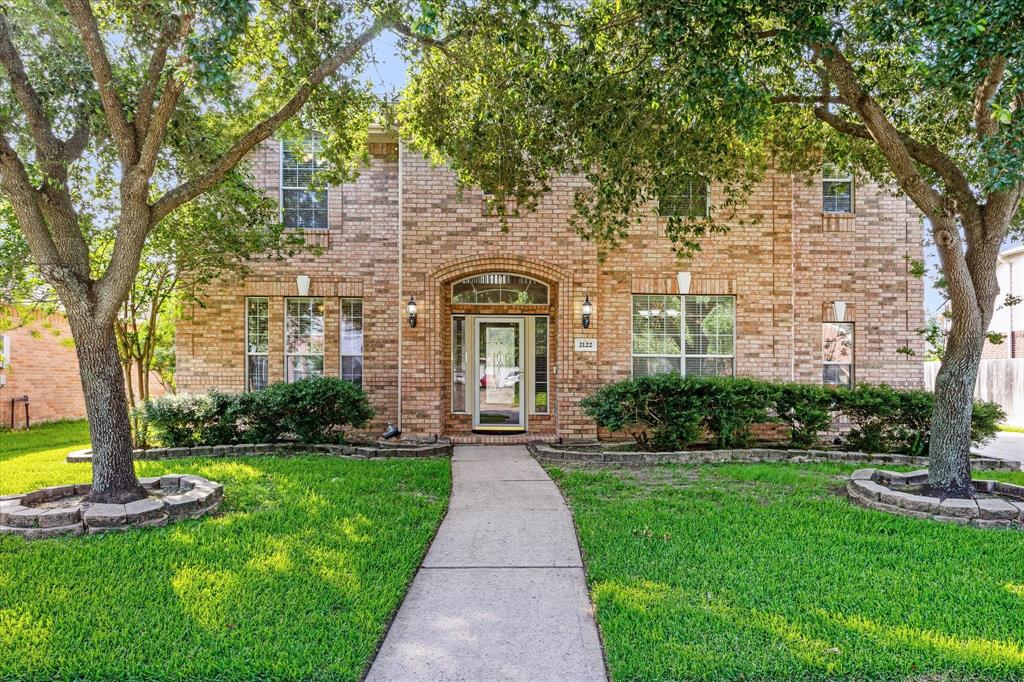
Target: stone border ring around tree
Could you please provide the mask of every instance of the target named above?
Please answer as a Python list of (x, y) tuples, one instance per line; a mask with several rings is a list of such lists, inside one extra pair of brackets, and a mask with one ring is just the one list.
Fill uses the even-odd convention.
[(869, 468), (855, 471), (847, 485), (848, 498), (857, 505), (897, 515), (973, 526), (981, 528), (1009, 528), (1024, 529), (1024, 486), (990, 480), (973, 479), (975, 498), (940, 498), (921, 492), (928, 479), (927, 469), (903, 473)]
[(28, 539), (41, 539), (67, 534), (76, 535), (151, 526), (161, 526), (175, 520), (197, 518), (216, 510), (223, 500), (223, 485), (197, 475), (168, 474), (163, 476), (140, 478), (140, 482), (148, 494), (146, 498), (125, 504), (88, 503), (84, 499), (92, 489), (90, 484), (56, 486), (25, 493), (0, 497), (0, 533), (20, 535)]

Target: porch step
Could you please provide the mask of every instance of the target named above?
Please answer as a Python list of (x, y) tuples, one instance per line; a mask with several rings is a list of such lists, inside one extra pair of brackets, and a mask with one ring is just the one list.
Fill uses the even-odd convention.
[(523, 444), (534, 442), (558, 443), (560, 439), (556, 434), (546, 433), (533, 433), (508, 434), (459, 433), (455, 434), (447, 434), (444, 436), (454, 444), (502, 445)]

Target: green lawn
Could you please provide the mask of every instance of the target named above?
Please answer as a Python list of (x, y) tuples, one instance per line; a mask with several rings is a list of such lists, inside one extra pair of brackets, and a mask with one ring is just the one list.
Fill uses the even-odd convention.
[[(1017, 531), (989, 531), (895, 517), (855, 507), (835, 493), (853, 467), (830, 464), (806, 465), (667, 466), (633, 471), (550, 470), (571, 503), (585, 554), (587, 575), (614, 680), (907, 680), (1024, 679), (1024, 534)], [(1024, 484), (1024, 473), (980, 474)]]
[[(225, 502), (215, 517), (122, 533), (31, 542), (8, 536), (0, 537), (0, 680), (358, 680), (400, 601), (445, 510), (451, 483), (448, 461), (411, 459), (377, 462), (310, 457), (240, 459), (201, 458), (136, 464), (140, 476), (191, 471), (225, 483)], [(26, 434), (0, 431), (0, 494), (41, 486), (90, 480), (89, 465), (66, 465), (63, 455), (86, 442), (86, 429), (81, 423), (43, 426)]]

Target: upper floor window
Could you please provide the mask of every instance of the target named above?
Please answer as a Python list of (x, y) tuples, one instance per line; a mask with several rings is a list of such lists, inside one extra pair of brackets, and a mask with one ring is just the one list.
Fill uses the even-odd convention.
[(633, 296), (632, 326), (633, 376), (641, 376), (672, 372), (700, 376), (730, 376), (734, 374), (735, 345), (735, 298), (731, 296), (687, 296), (642, 294)]
[(455, 283), (452, 288), (452, 303), (463, 304), (537, 304), (544, 305), (548, 303), (548, 286), (538, 281), (524, 276), (504, 273), (487, 273), (468, 278)]
[(281, 147), (281, 194), (282, 222), (286, 228), (310, 230), (327, 230), (328, 224), (327, 189), (313, 187), (313, 175), (321, 168), (320, 151), (320, 137), (314, 134), (310, 134), (301, 139), (283, 141)]
[(705, 179), (697, 175), (686, 175), (681, 180), (678, 190), (661, 192), (658, 193), (658, 215), (664, 217), (701, 218), (707, 218), (710, 214), (710, 195), (708, 183)]
[(823, 381), (824, 385), (852, 386), (854, 375), (854, 323), (826, 322), (822, 326), (823, 372)]
[(324, 367), (324, 306), (322, 298), (288, 298), (286, 302), (285, 329), (285, 361), (286, 381), (291, 382), (309, 377), (322, 375)]
[(825, 164), (823, 171), (823, 213), (853, 213), (853, 177), (851, 172), (833, 164)]

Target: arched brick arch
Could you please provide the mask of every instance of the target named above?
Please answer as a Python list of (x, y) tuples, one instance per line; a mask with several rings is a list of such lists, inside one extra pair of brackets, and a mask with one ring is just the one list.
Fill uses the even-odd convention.
[[(449, 319), (451, 314), (450, 285), (461, 279), (490, 272), (498, 272), (527, 276), (550, 286), (548, 313), (552, 321), (551, 349), (557, 366), (567, 367), (571, 343), (568, 332), (561, 332), (564, 324), (559, 313), (572, 310), (572, 279), (562, 268), (548, 262), (511, 255), (489, 255), (455, 259), (442, 265), (428, 275), (424, 293), (429, 325), (436, 332), (429, 335), (429, 356), (432, 360), (431, 375), (437, 386), (445, 386), (441, 396), (448, 395), (448, 374), (446, 370), (450, 361)], [(559, 413), (552, 408), (550, 428), (558, 430)], [(553, 378), (551, 388), (557, 393)], [(534, 417), (534, 421), (541, 421), (542, 417)]]

